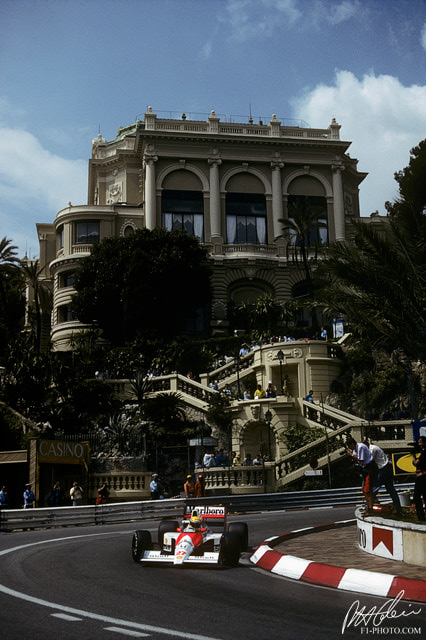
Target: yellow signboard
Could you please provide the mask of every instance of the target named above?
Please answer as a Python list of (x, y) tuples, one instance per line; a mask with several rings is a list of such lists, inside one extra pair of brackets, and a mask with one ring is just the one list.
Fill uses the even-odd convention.
[(416, 468), (413, 463), (413, 452), (400, 452), (398, 453), (393, 453), (392, 456), (393, 473), (395, 476), (400, 475), (411, 474), (415, 474)]
[(37, 444), (38, 462), (40, 463), (67, 464), (80, 464), (87, 465), (89, 454), (88, 444), (79, 442), (69, 442), (45, 440), (39, 440)]

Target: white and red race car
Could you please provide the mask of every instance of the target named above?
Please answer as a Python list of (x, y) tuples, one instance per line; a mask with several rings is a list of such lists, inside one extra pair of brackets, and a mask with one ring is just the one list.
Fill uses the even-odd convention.
[(227, 512), (225, 506), (212, 506), (208, 505), (194, 506), (185, 505), (181, 527), (175, 520), (164, 520), (160, 522), (158, 530), (158, 548), (155, 548), (150, 532), (145, 530), (134, 531), (132, 542), (132, 557), (135, 562), (159, 562), (180, 565), (192, 563), (199, 564), (212, 564), (233, 567), (238, 564), (241, 552), (248, 551), (248, 528), (245, 522), (234, 522), (227, 525)]

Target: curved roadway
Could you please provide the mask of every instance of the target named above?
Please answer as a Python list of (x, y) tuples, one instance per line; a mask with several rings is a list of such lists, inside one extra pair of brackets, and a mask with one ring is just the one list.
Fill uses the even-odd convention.
[[(131, 557), (131, 536), (135, 528), (157, 531), (158, 521), (144, 521), (137, 525), (130, 523), (97, 527), (56, 528), (51, 530), (0, 534), (0, 621), (1, 637), (6, 640), (24, 639), (41, 640), (92, 640), (128, 637), (157, 639), (180, 638), (199, 640), (326, 640), (342, 637), (342, 624), (349, 610), (357, 600), (368, 609), (381, 607), (387, 602), (383, 598), (336, 591), (281, 578), (257, 568), (249, 562), (250, 553), (243, 554), (238, 568), (226, 569), (211, 567), (200, 568), (134, 564)], [(250, 535), (249, 544), (253, 550), (266, 538), (300, 528), (353, 517), (353, 508), (341, 508), (284, 512), (264, 513), (230, 517), (232, 521), (248, 521)], [(366, 632), (353, 623), (344, 629), (343, 638), (358, 638)], [(420, 626), (419, 618), (407, 622), (387, 620), (379, 626)]]

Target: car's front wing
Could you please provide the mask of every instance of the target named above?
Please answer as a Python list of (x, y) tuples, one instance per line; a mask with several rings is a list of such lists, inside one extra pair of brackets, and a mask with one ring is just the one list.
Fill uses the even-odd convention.
[[(157, 562), (174, 564), (174, 555), (164, 553), (160, 550), (146, 550), (140, 558), (140, 562)], [(210, 551), (205, 553), (202, 555), (191, 555), (185, 559), (184, 565), (191, 563), (198, 564), (219, 564), (219, 552)]]

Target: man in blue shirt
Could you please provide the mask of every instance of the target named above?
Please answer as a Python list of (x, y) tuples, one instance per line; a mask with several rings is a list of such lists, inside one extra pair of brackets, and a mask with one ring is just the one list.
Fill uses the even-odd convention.
[(150, 484), (150, 488), (151, 498), (153, 500), (159, 499), (160, 495), (159, 491), (158, 474), (154, 473), (153, 475), (152, 473), (152, 480)]
[(220, 449), (220, 450), (216, 457), (216, 466), (221, 466), (223, 467), (227, 465), (228, 463), (228, 459), (226, 454), (225, 454), (223, 449)]
[(26, 484), (26, 488), (23, 494), (24, 502), (24, 508), (31, 508), (34, 506), (35, 502), (35, 494), (32, 492), (31, 487), (31, 483), (27, 483), (29, 484)]
[(0, 491), (0, 508), (7, 508), (8, 506), (8, 497), (7, 490), (6, 486), (2, 486), (2, 487)]

